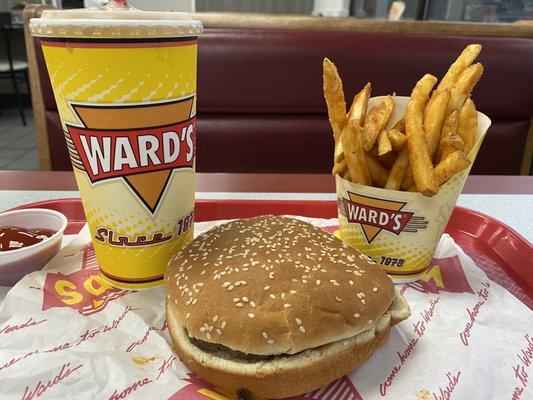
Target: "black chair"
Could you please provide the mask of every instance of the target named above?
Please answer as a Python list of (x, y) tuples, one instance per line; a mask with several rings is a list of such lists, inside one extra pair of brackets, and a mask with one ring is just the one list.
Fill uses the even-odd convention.
[(0, 30), (4, 38), (7, 55), (7, 59), (3, 58), (0, 58), (0, 79), (10, 79), (13, 85), (19, 109), (21, 119), (24, 126), (26, 126), (26, 121), (24, 113), (24, 109), (21, 95), (19, 91), (18, 83), (22, 81), (25, 82), (29, 94), (30, 90), (28, 74), (28, 62), (21, 60), (13, 60), (8, 27), (2, 22), (0, 22)]

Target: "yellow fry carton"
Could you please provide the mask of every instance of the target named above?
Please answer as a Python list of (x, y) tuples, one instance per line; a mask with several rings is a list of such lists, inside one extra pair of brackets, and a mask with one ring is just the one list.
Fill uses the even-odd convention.
[[(486, 115), (478, 112), (478, 126), (475, 143), (468, 156), (471, 163), (469, 167), (456, 175), (440, 187), (438, 193), (432, 197), (427, 197), (417, 192), (396, 191), (360, 185), (348, 181), (336, 175), (336, 190), (338, 202), (339, 231), (337, 233), (340, 238), (370, 257), (397, 282), (414, 281), (424, 274), (433, 256), (435, 249), (446, 226), (491, 121)], [(390, 129), (404, 114), (409, 97), (396, 97), (396, 107), (386, 129)], [(378, 103), (381, 98), (377, 97), (370, 100), (369, 108)]]

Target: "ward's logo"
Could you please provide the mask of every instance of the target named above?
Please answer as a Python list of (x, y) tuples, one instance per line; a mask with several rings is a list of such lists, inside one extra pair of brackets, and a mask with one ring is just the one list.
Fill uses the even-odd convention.
[(167, 186), (173, 169), (192, 168), (194, 164), (196, 135), (193, 107), (194, 95), (183, 99), (164, 102), (121, 105), (102, 105), (70, 104), (83, 126), (67, 125), (66, 140), (73, 167), (86, 172), (92, 184), (111, 179), (121, 179), (129, 186), (150, 212), (154, 214)]
[(347, 191), (348, 198), (338, 197), (338, 208), (340, 213), (351, 223), (360, 224), (366, 239), (370, 244), (378, 235), (383, 230), (399, 235), (403, 232), (408, 232), (415, 233), (417, 230), (426, 229), (428, 222), (423, 216), (417, 216), (412, 212), (402, 210), (407, 203), (360, 195)]

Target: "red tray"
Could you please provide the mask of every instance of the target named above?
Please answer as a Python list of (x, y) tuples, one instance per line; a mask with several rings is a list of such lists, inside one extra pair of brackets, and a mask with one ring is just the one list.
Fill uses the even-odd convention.
[[(486, 274), (492, 280), (500, 284), (533, 309), (533, 247), (531, 243), (510, 227), (499, 221), (484, 214), (456, 206), (445, 230)], [(320, 218), (337, 218), (337, 205), (335, 201), (274, 201), (252, 200), (201, 200), (196, 202), (195, 221), (202, 221), (248, 217), (266, 214), (279, 214), (299, 215)], [(70, 220), (65, 234), (77, 234), (85, 222), (85, 215), (79, 198), (44, 201), (25, 205), (17, 208), (45, 208), (60, 211)]]

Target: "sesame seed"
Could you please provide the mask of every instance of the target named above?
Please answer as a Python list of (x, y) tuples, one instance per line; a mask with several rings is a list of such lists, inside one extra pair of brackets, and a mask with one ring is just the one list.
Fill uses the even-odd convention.
[(298, 292), (295, 290), (291, 290), (289, 293), (292, 295), (296, 294)]
[(262, 332), (262, 336), (266, 339), (268, 339), (268, 334), (266, 332)]
[(230, 285), (227, 290), (230, 291), (232, 291), (234, 288), (234, 286), (232, 285)]
[(273, 299), (276, 299), (276, 296), (273, 294), (268, 295)]
[(197, 302), (197, 298), (194, 298), (192, 302), (192, 305), (195, 305)]
[(373, 320), (368, 320), (367, 322), (370, 326), (373, 322)]
[(222, 287), (225, 288), (231, 285), (231, 282), (227, 281), (223, 283)]
[(220, 327), (221, 325), (221, 329), (224, 329), (226, 326), (226, 321), (222, 321)]
[(245, 305), (243, 303), (239, 302), (234, 305), (237, 307), (241, 308)]
[(174, 300), (175, 304), (179, 303), (178, 302), (177, 299)]
[(341, 302), (341, 298), (337, 296), (335, 296), (335, 298), (337, 302)]
[(316, 280), (316, 284), (318, 287), (321, 283), (321, 281), (320, 280)]
[(287, 309), (291, 307), (291, 304), (287, 303), (285, 303), (284, 306), (285, 309)]
[(264, 288), (265, 291), (268, 291), (269, 290), (271, 286), (270, 285), (266, 285)]
[(352, 280), (349, 280), (349, 284), (353, 286), (354, 284)]
[(233, 303), (234, 301), (235, 303), (240, 301), (240, 298), (237, 298), (237, 297), (233, 299)]
[(363, 299), (361, 299), (361, 303), (364, 304), (367, 302)]
[(190, 317), (190, 313), (186, 313), (185, 317), (187, 321)]
[(249, 302), (249, 301), (248, 297), (244, 296), (243, 298), (242, 296), (242, 301), (245, 302)]
[(216, 322), (218, 321), (219, 317), (220, 316), (216, 315), (213, 317), (213, 322), (217, 323)]
[(222, 330), (218, 328), (217, 327), (216, 332), (218, 335), (222, 335)]
[(201, 326), (199, 330), (201, 331), (199, 332), (205, 332), (206, 330), (206, 328), (202, 326), (202, 328)]
[(267, 342), (269, 344), (274, 344), (275, 342), (275, 340), (273, 339), (268, 339)]
[(211, 340), (212, 338), (211, 334), (209, 333), (207, 333), (206, 336), (208, 340)]
[(252, 319), (256, 317), (255, 316), (253, 313), (248, 313), (248, 317)]
[(302, 326), (300, 326), (299, 329), (302, 333), (305, 333), (306, 331), (304, 327)]
[(356, 313), (354, 314), (353, 315), (354, 318), (359, 318), (360, 316), (360, 314), (358, 313)]
[(374, 291), (372, 292), (377, 292), (378, 290), (377, 286), (376, 288), (375, 286), (372, 290)]
[(296, 321), (297, 325), (301, 325), (302, 323), (301, 319), (297, 318), (295, 318), (295, 323)]
[(250, 306), (254, 308), (256, 307), (256, 306), (255, 302), (251, 301), (250, 302)]
[(286, 296), (286, 295), (283, 291), (281, 294), (281, 299), (284, 300), (285, 300)]

